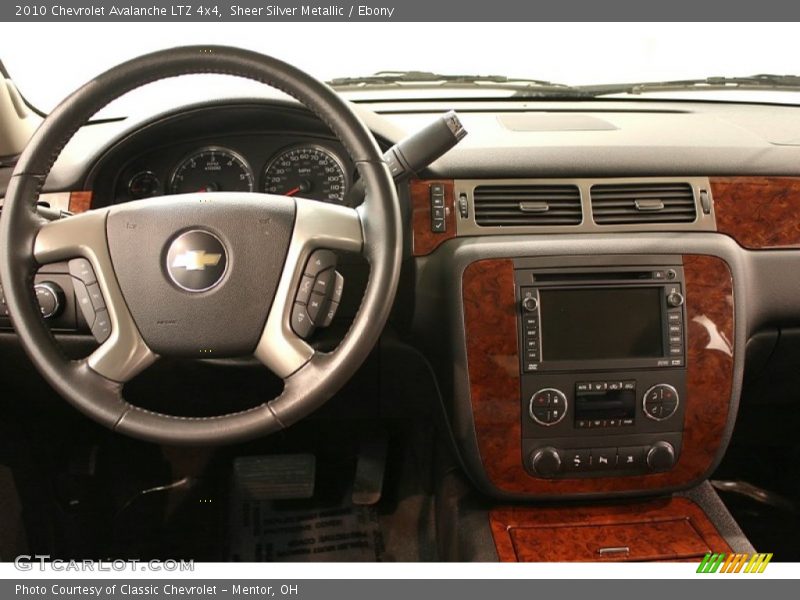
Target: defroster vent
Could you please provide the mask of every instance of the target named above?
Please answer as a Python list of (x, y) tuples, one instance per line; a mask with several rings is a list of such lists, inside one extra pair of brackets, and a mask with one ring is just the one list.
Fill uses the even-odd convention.
[(574, 185), (480, 185), (475, 188), (473, 194), (476, 223), (480, 226), (491, 227), (518, 226), (546, 226), (579, 225), (582, 221), (582, 208), (579, 188)]

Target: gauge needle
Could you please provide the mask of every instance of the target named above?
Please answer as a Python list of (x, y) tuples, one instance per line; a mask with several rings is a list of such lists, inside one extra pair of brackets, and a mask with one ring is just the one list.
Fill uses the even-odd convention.
[(296, 194), (300, 191), (301, 191), (301, 188), (302, 187), (298, 186), (290, 190), (285, 193), (285, 196), (292, 196)]

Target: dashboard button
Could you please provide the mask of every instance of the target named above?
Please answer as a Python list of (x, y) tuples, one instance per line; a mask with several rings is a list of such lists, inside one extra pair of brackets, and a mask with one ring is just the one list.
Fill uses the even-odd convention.
[(104, 309), (97, 311), (94, 323), (91, 329), (95, 338), (99, 343), (103, 343), (110, 335), (111, 331), (111, 323), (107, 311)]
[(592, 449), (592, 470), (609, 470), (616, 467), (617, 455), (617, 448), (601, 448), (599, 449)]
[(589, 449), (576, 449), (572, 450), (566, 450), (562, 451), (562, 461), (566, 471), (579, 472), (588, 470), (591, 465), (591, 453)]
[(70, 274), (87, 284), (96, 282), (96, 277), (90, 262), (84, 258), (77, 258), (69, 261), (68, 266)]
[(643, 467), (646, 447), (642, 446), (633, 446), (629, 447), (619, 447), (617, 453), (617, 465), (619, 468), (632, 469), (637, 469)]
[(529, 413), (532, 419), (541, 426), (551, 426), (557, 424), (564, 418), (567, 408), (567, 400), (565, 395), (559, 390), (552, 388), (546, 388), (536, 392), (529, 400)]

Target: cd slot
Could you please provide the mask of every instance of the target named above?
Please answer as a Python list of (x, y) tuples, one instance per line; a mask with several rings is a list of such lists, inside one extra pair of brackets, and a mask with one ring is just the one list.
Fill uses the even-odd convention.
[(539, 283), (560, 282), (564, 282), (631, 281), (651, 280), (656, 279), (653, 271), (627, 271), (611, 272), (607, 271), (599, 272), (595, 271), (591, 272), (568, 272), (548, 273), (538, 272), (533, 275), (533, 280)]

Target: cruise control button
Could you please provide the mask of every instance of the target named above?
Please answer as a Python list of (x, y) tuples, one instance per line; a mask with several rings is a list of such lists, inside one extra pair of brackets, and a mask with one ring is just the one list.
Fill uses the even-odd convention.
[(109, 336), (111, 332), (111, 323), (107, 311), (104, 309), (97, 311), (94, 323), (91, 329), (94, 336), (98, 342), (103, 343)]
[(99, 287), (97, 283), (86, 286), (91, 302), (95, 310), (105, 308), (105, 302)]
[(296, 301), (301, 303), (306, 304), (311, 293), (315, 280), (313, 276), (303, 275), (298, 290), (296, 297)]
[(78, 305), (86, 323), (89, 327), (91, 329), (95, 321), (95, 311), (93, 306), (86, 286), (79, 280), (73, 280), (73, 286), (77, 305)]
[(303, 338), (308, 337), (313, 331), (314, 325), (306, 310), (306, 306), (295, 302), (291, 316), (291, 324), (292, 328), (297, 335)]
[(314, 276), (330, 268), (335, 267), (336, 263), (336, 256), (332, 251), (324, 249), (318, 249), (313, 252), (307, 263), (305, 271), (306, 275)]
[(87, 284), (93, 283), (96, 281), (96, 277), (90, 262), (84, 258), (77, 258), (69, 261), (68, 266), (70, 274)]

